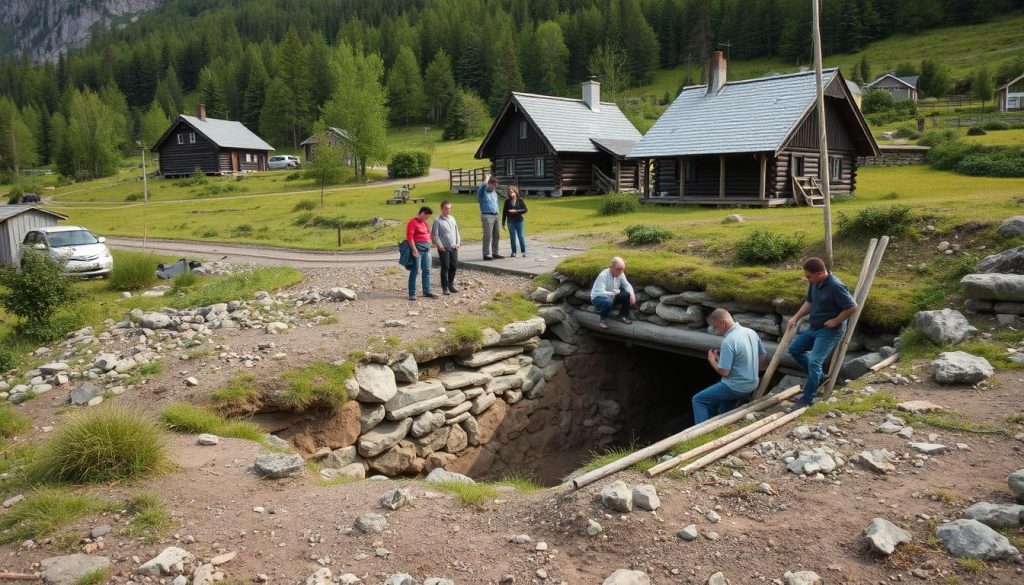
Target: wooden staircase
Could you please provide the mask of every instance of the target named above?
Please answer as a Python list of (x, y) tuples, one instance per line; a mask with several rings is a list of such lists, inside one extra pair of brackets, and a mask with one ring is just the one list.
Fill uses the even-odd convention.
[(794, 197), (798, 205), (805, 205), (813, 207), (824, 207), (824, 196), (817, 178), (811, 177), (793, 176), (793, 187)]
[(610, 177), (602, 171), (596, 166), (596, 165), (592, 165), (593, 181), (597, 191), (601, 193), (614, 193), (618, 191), (618, 186), (613, 178)]

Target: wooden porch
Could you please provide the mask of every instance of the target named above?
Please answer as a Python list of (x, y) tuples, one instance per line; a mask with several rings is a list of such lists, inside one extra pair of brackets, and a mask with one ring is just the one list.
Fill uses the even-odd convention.
[(769, 197), (764, 198), (727, 196), (723, 198), (715, 197), (687, 196), (652, 196), (650, 197), (643, 197), (639, 200), (644, 204), (672, 206), (687, 205), (720, 206), (727, 207), (732, 206), (755, 207), (780, 207), (794, 204), (793, 199)]

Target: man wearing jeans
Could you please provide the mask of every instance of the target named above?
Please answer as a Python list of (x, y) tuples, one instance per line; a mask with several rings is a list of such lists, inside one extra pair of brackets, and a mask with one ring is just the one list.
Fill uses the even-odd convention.
[(477, 192), (478, 201), (480, 209), (483, 232), (482, 250), (483, 260), (487, 261), (503, 257), (498, 253), (500, 228), (498, 220), (499, 207), (498, 205), (497, 178), (490, 174), (485, 183), (479, 186)]
[(712, 368), (722, 377), (720, 381), (697, 393), (692, 399), (694, 423), (699, 424), (708, 419), (733, 409), (742, 401), (746, 401), (759, 384), (759, 371), (766, 361), (767, 353), (760, 339), (755, 332), (736, 323), (729, 312), (720, 308), (713, 311), (709, 318), (710, 325), (723, 337), (720, 350), (711, 349), (708, 353), (708, 360)]
[(440, 205), (441, 212), (440, 217), (434, 220), (431, 229), (431, 234), (433, 241), (437, 248), (439, 255), (441, 281), (443, 294), (457, 293), (458, 289), (454, 286), (458, 260), (458, 250), (461, 244), (461, 236), (456, 220), (451, 214), (451, 201), (443, 200)]
[(823, 371), (823, 364), (845, 333), (847, 319), (857, 311), (857, 304), (847, 288), (836, 276), (828, 271), (823, 261), (818, 258), (809, 258), (803, 265), (804, 275), (809, 284), (806, 300), (787, 324), (788, 329), (795, 328), (802, 317), (809, 314), (809, 329), (795, 336), (789, 347), (789, 353), (807, 373), (807, 380), (800, 400), (793, 405), (790, 410), (813, 404), (818, 388), (826, 381)]
[(591, 292), (591, 300), (600, 317), (599, 324), (601, 328), (607, 328), (607, 318), (614, 306), (619, 305), (618, 321), (628, 324), (632, 323), (630, 316), (630, 306), (637, 304), (633, 286), (626, 280), (624, 259), (615, 256), (611, 262), (610, 266), (602, 271), (595, 280)]

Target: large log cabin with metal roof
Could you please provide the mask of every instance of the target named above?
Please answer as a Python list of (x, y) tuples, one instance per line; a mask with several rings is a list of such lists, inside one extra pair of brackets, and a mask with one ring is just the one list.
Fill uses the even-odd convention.
[(216, 175), (250, 171), (264, 171), (268, 169), (268, 154), (275, 149), (246, 127), (240, 122), (206, 117), (205, 106), (200, 103), (197, 117), (179, 115), (151, 149), (159, 158), (160, 175), (165, 178), (190, 176), (198, 169), (206, 175)]
[[(628, 158), (643, 161), (643, 166), (653, 165), (652, 181), (646, 185), (644, 196), (649, 202), (719, 205), (773, 206), (820, 203), (818, 122), (814, 71), (732, 82), (726, 82), (726, 62), (720, 51), (713, 53), (709, 85), (685, 87), (670, 107), (630, 152)], [(878, 147), (838, 68), (823, 71), (831, 195), (852, 195), (856, 189), (857, 156), (879, 156)]]

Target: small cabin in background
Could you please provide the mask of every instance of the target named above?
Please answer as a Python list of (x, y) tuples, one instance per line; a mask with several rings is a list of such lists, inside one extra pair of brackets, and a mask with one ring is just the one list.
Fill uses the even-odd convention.
[(16, 266), (20, 259), (20, 247), (25, 236), (28, 232), (39, 228), (56, 226), (58, 221), (68, 219), (64, 215), (37, 207), (24, 205), (0, 205), (0, 266)]
[(890, 94), (896, 100), (911, 100), (916, 102), (918, 98), (918, 92), (917, 87), (919, 76), (898, 76), (888, 72), (866, 86), (866, 90), (875, 90), (884, 91)]
[[(517, 185), (522, 193), (558, 196), (569, 193), (635, 192), (640, 190), (645, 179), (638, 161), (627, 160), (625, 156), (642, 135), (614, 103), (600, 101), (600, 83), (592, 80), (583, 83), (583, 99), (577, 99), (513, 92), (503, 106), (476, 153), (477, 159), (491, 159), (490, 170), (503, 185)], [(452, 170), (452, 190), (473, 190), (486, 173), (477, 168), (475, 173), (466, 176)]]
[[(351, 138), (346, 130), (335, 127), (326, 127), (325, 132), (328, 143), (333, 147), (341, 146), (348, 147), (351, 142)], [(315, 133), (299, 144), (303, 148), (304, 158), (305, 161), (312, 161), (314, 157), (316, 145), (320, 143), (320, 137)], [(350, 151), (346, 153), (345, 160), (347, 165), (351, 166), (355, 163)]]
[(1007, 112), (1024, 111), (1024, 73), (1004, 85), (997, 88), (994, 93), (994, 98), (997, 103), (1000, 112)]
[[(652, 179), (644, 193), (649, 202), (766, 206), (820, 203), (818, 120), (814, 71), (731, 82), (726, 81), (727, 64), (721, 52), (713, 53), (709, 85), (685, 87), (670, 107), (630, 152), (628, 157), (652, 168)], [(823, 71), (830, 172), (831, 194), (852, 194), (856, 188), (857, 156), (878, 156), (878, 147), (838, 68)]]
[(248, 171), (267, 171), (268, 154), (275, 149), (238, 121), (207, 118), (204, 104), (200, 104), (197, 117), (179, 115), (151, 149), (159, 158), (159, 172), (163, 178), (183, 177), (194, 174), (197, 168), (207, 175), (227, 174)]

